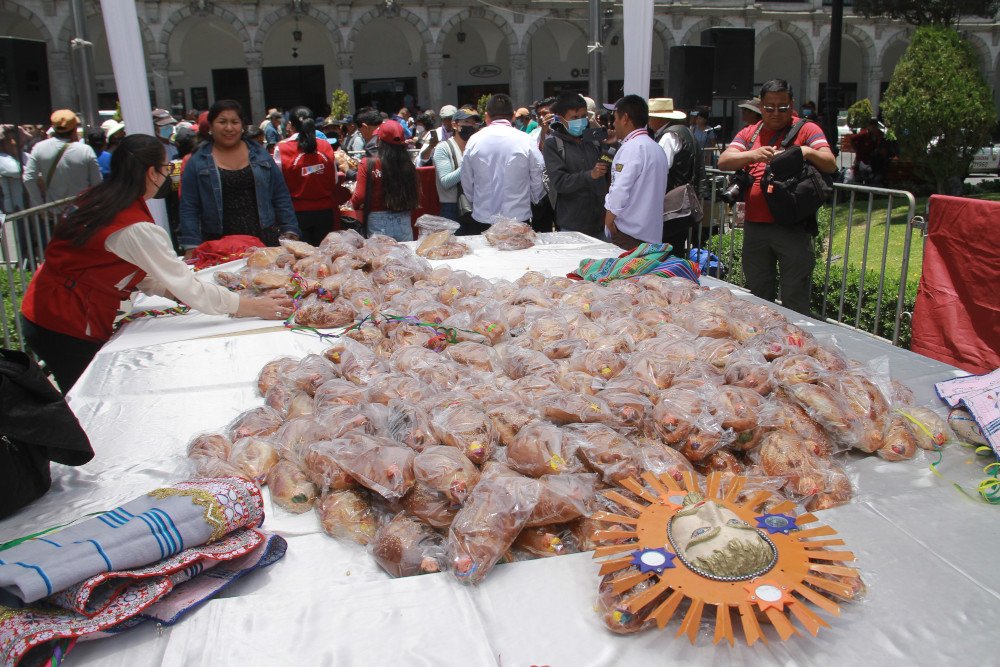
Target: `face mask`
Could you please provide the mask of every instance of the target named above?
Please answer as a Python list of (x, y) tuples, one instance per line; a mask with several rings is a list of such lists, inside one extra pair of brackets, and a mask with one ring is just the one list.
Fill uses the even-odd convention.
[(158, 134), (160, 138), (165, 139), (169, 139), (173, 133), (174, 127), (170, 125), (166, 125), (158, 127)]
[(462, 126), (458, 128), (458, 133), (463, 141), (468, 141), (471, 137), (477, 130), (477, 128), (473, 126)]
[(159, 187), (155, 194), (153, 195), (152, 199), (165, 199), (170, 192), (172, 188), (172, 180), (168, 175)]
[(582, 136), (589, 124), (587, 117), (575, 119), (566, 121), (566, 125), (567, 131), (571, 136), (578, 137)]
[(807, 118), (812, 117), (813, 113), (811, 109), (804, 109), (802, 113), (803, 117)]

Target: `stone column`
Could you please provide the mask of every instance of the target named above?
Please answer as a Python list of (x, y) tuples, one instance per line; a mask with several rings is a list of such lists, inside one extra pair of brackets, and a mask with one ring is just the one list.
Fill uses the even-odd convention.
[(510, 57), (510, 68), (511, 66), (510, 78), (511, 96), (516, 107), (529, 103), (532, 99), (530, 85), (528, 79), (528, 58), (526, 54), (520, 53), (512, 53)]
[(808, 70), (806, 91), (801, 102), (812, 100), (819, 105), (819, 90), (820, 80), (823, 69), (823, 64), (815, 63), (810, 66)]
[(881, 87), (882, 71), (881, 67), (870, 67), (867, 72), (867, 77), (869, 84), (869, 88), (867, 97), (871, 100), (873, 111), (877, 114), (881, 99)]
[(53, 109), (66, 108), (75, 109), (79, 108), (75, 83), (76, 78), (73, 71), (69, 52), (53, 50), (49, 44), (48, 59), (51, 104)]
[(244, 55), (247, 67), (251, 106), (249, 113), (250, 118), (252, 122), (259, 122), (263, 118), (267, 111), (266, 102), (264, 96), (262, 69), (262, 54), (258, 52), (248, 52)]
[(170, 83), (168, 74), (169, 66), (167, 54), (161, 53), (153, 53), (149, 55), (150, 70), (155, 98), (155, 104), (157, 108), (165, 109), (169, 111), (171, 107)]
[(427, 73), (428, 99), (420, 106), (430, 109), (440, 109), (444, 102), (443, 80), (442, 73), (443, 57), (441, 53), (429, 53), (427, 57)]
[(356, 103), (354, 95), (353, 53), (338, 53), (337, 58), (340, 80), (339, 87), (347, 93), (349, 97), (349, 108), (352, 115), (356, 110)]

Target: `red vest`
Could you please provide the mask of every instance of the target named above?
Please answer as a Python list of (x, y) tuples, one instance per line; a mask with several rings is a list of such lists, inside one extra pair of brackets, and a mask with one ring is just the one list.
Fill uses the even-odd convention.
[(290, 139), (279, 142), (277, 146), (280, 156), (282, 171), (295, 211), (309, 211), (331, 209), (335, 207), (333, 198), (337, 177), (337, 166), (334, 153), (329, 143), (321, 138), (317, 138), (317, 152), (309, 154), (301, 153), (297, 140)]
[(53, 238), (45, 249), (45, 260), (32, 279), (22, 301), (21, 312), (32, 323), (54, 332), (90, 341), (103, 343), (111, 337), (113, 325), (120, 305), (146, 276), (145, 272), (105, 249), (105, 242), (110, 235), (134, 224), (153, 224), (151, 214), (144, 201), (140, 199), (117, 215), (112, 222), (98, 231), (83, 246), (76, 246), (66, 239)]

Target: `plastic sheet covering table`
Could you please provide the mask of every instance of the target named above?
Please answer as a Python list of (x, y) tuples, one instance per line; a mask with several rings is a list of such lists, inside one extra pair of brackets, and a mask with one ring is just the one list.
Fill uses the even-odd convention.
[[(587, 553), (499, 566), (478, 588), (463, 587), (448, 573), (391, 580), (361, 547), (336, 541), (323, 534), (314, 513), (292, 516), (268, 505), (265, 527), (289, 540), (287, 556), (281, 563), (237, 584), (171, 629), (147, 624), (116, 638), (80, 644), (69, 657), (74, 665), (429, 665), (761, 665), (914, 665), (996, 664), (996, 615), (1000, 610), (1000, 583), (993, 557), (1000, 549), (999, 508), (972, 501), (930, 472), (926, 453), (911, 461), (890, 464), (876, 457), (854, 458), (848, 465), (858, 493), (853, 503), (819, 513), (855, 552), (869, 590), (863, 602), (842, 605), (842, 614), (815, 638), (805, 634), (784, 642), (712, 646), (710, 631), (704, 626), (696, 646), (674, 636), (677, 620), (665, 630), (620, 637), (606, 631), (595, 609), (598, 566)], [(190, 473), (183, 453), (186, 442), (198, 431), (219, 428), (243, 410), (261, 404), (253, 381), (264, 362), (281, 354), (301, 356), (324, 348), (318, 339), (285, 331), (197, 338), (103, 350), (71, 393), (71, 404), (91, 436), (97, 457), (79, 470), (53, 465), (54, 487), (45, 498), (0, 523), (0, 542), (115, 504)], [(860, 333), (786, 314), (818, 336), (834, 339), (861, 362), (887, 355), (894, 375), (914, 389), (919, 403), (940, 408), (932, 383), (961, 374), (947, 365), (898, 349)], [(476, 258), (450, 264), (492, 276), (516, 277), (529, 267), (564, 273), (586, 256), (613, 256), (617, 249), (592, 240), (551, 245), (559, 260), (540, 257), (541, 249), (498, 254), (476, 244)], [(973, 486), (982, 463), (965, 448), (949, 446), (940, 469), (948, 478)], [(162, 318), (156, 325), (171, 328), (180, 318)]]

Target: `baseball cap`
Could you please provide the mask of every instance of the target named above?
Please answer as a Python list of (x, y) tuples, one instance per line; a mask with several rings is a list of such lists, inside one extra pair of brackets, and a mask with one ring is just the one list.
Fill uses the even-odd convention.
[(396, 121), (391, 119), (382, 122), (375, 132), (381, 141), (389, 144), (402, 145), (405, 143), (405, 136), (401, 125)]
[(104, 132), (106, 139), (110, 139), (116, 133), (125, 129), (124, 123), (113, 119), (108, 119), (101, 124), (101, 128)]
[(457, 111), (453, 117), (453, 121), (457, 122), (469, 119), (474, 119), (481, 122), (481, 117), (478, 113), (470, 111), (465, 109), (462, 109)]
[(738, 105), (738, 108), (748, 110), (761, 115), (760, 104), (760, 99), (755, 97), (744, 101)]
[(448, 118), (453, 118), (457, 111), (458, 111), (456, 107), (452, 105), (446, 105), (440, 108), (439, 117), (443, 119)]
[(176, 122), (172, 115), (167, 110), (156, 108), (158, 109), (153, 109), (152, 114), (154, 125), (158, 126), (171, 125), (175, 124)]
[(74, 111), (67, 109), (61, 109), (53, 112), (50, 117), (50, 124), (54, 131), (58, 133), (64, 133), (74, 131), (80, 123)]

